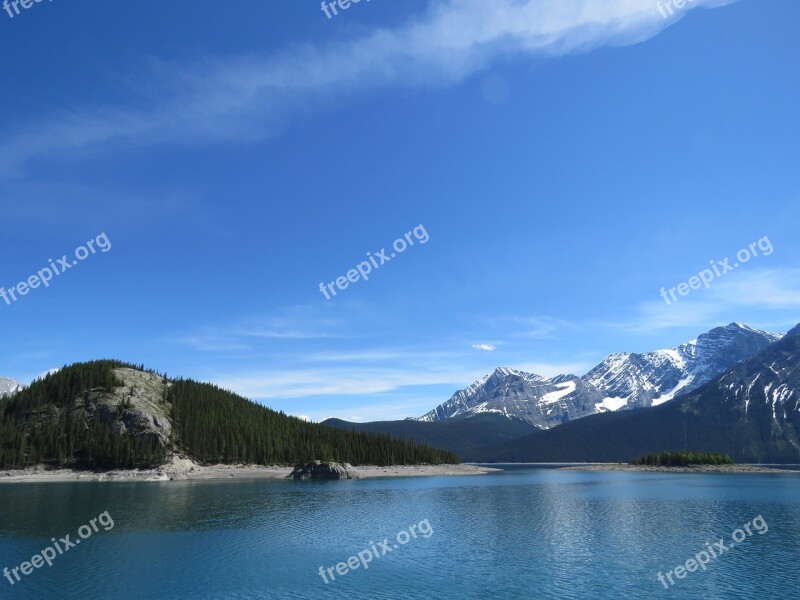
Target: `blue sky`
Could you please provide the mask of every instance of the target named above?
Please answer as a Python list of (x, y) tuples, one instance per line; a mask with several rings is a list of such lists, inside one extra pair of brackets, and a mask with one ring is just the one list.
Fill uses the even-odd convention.
[[(585, 372), (609, 353), (675, 346), (715, 326), (734, 321), (781, 332), (800, 322), (800, 169), (800, 54), (794, 25), (800, 17), (796, 0), (695, 1), (665, 20), (650, 0), (362, 1), (328, 20), (317, 2), (240, 1), (223, 5), (202, 0), (95, 3), (55, 1), (35, 4), (12, 18), (0, 11), (0, 98), (5, 109), (0, 116), (0, 285), (8, 289), (104, 232), (111, 245), (13, 303), (0, 302), (0, 374), (26, 382), (47, 369), (81, 360), (112, 356), (175, 374), (214, 382), (291, 414), (364, 420), (417, 417), (499, 365), (547, 374)], [(318, 289), (421, 224), (429, 237), (327, 300)], [(659, 294), (709, 267), (766, 236), (772, 249), (668, 305)]]

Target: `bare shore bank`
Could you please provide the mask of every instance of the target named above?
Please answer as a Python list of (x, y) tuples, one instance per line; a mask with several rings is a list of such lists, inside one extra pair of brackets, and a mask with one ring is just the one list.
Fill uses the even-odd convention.
[(800, 471), (780, 468), (780, 465), (771, 466), (765, 465), (742, 464), (726, 465), (700, 465), (680, 466), (630, 465), (623, 463), (600, 463), (598, 464), (574, 465), (560, 467), (564, 470), (618, 471), (674, 473), (789, 473), (800, 474)]
[[(0, 471), (0, 483), (30, 483), (87, 481), (98, 482), (131, 481), (217, 481), (237, 479), (285, 479), (293, 472), (293, 467), (288, 466), (234, 465), (216, 465), (208, 466), (200, 465), (186, 459), (175, 459), (172, 463), (158, 468), (145, 470), (117, 470), (102, 472), (83, 471), (68, 469), (46, 469), (42, 466), (20, 470), (10, 470)], [(352, 467), (351, 478), (438, 476), (455, 475), (479, 475), (499, 471), (500, 469), (460, 464), (462, 465), (424, 465), (364, 466)]]

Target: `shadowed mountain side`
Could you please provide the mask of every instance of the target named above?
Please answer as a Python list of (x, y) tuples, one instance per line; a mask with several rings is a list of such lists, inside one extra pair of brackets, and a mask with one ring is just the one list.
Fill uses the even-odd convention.
[(468, 417), (454, 418), (442, 421), (426, 422), (411, 420), (353, 423), (338, 419), (328, 419), (322, 424), (341, 429), (385, 434), (455, 452), (464, 461), (481, 461), (486, 448), (526, 436), (537, 430), (531, 425), (519, 419), (511, 419), (502, 415), (488, 413)]

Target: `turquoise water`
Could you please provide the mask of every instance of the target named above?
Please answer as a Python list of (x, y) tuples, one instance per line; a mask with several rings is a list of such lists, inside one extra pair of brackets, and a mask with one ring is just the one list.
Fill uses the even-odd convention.
[[(0, 581), (1, 598), (201, 599), (368, 598), (800, 598), (800, 474), (728, 475), (611, 473), (555, 470), (550, 468), (508, 467), (500, 474), (471, 477), (402, 478), (328, 482), (275, 481), (41, 484), (0, 485), (0, 567), (13, 568), (67, 534), (78, 540), (78, 528), (107, 511), (115, 525), (107, 531), (101, 525), (68, 551), (27, 575), (12, 586), (4, 576)], [(751, 525), (751, 535), (700, 570), (687, 574), (668, 590), (656, 579), (723, 537), (728, 546), (733, 531), (761, 515), (769, 530), (762, 535)], [(373, 560), (341, 576), (334, 567), (361, 552)], [(331, 567), (336, 580), (324, 583), (319, 567)], [(403, 533), (400, 545), (395, 535), (415, 524), (415, 537)], [(383, 556), (379, 543), (387, 538), (390, 551)]]

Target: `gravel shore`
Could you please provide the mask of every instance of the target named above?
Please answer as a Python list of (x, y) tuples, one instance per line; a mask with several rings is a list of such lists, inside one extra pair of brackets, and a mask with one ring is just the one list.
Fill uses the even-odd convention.
[[(285, 479), (294, 469), (288, 466), (232, 465), (203, 466), (186, 459), (175, 459), (172, 463), (155, 469), (143, 470), (116, 470), (104, 472), (82, 471), (67, 469), (46, 470), (43, 466), (21, 470), (12, 470), (0, 471), (0, 483), (25, 483), (92, 481), (154, 481), (199, 480), (264, 479)], [(382, 467), (378, 466), (359, 466), (354, 468), (359, 478), (461, 475), (479, 475), (497, 471), (500, 469), (460, 464), (462, 465), (403, 465)]]

